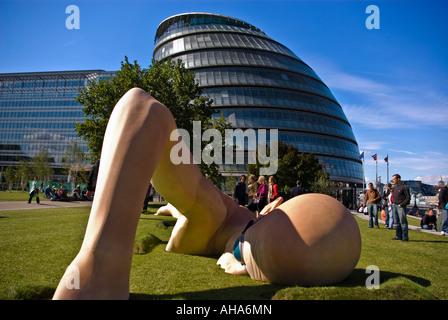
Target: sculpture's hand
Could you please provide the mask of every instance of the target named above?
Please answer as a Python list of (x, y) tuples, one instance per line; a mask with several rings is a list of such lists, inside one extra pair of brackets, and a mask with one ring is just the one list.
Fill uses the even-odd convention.
[(230, 274), (237, 275), (242, 275), (247, 274), (245, 266), (240, 263), (234, 256), (232, 253), (227, 252), (222, 255), (219, 259), (217, 263), (217, 264), (221, 266), (222, 269), (225, 269), (225, 272)]
[(265, 206), (261, 212), (260, 211), (259, 215), (265, 215), (272, 211), (276, 208), (283, 202), (283, 198), (282, 197), (278, 197), (277, 199)]

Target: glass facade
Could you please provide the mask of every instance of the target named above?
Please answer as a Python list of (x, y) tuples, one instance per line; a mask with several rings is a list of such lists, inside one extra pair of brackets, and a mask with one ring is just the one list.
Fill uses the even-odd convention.
[[(213, 103), (235, 128), (248, 129), (278, 129), (278, 136), (281, 141), (295, 146), (302, 152), (315, 154), (325, 170), (329, 172), (333, 181), (362, 185), (363, 171), (358, 146), (351, 127), (341, 107), (329, 89), (312, 69), (289, 49), (271, 38), (255, 26), (241, 20), (221, 15), (202, 13), (186, 13), (167, 18), (158, 27), (155, 38), (154, 59), (170, 58), (182, 60), (186, 67), (195, 72), (197, 79), (205, 94), (213, 99)], [(53, 168), (60, 167), (67, 146), (75, 142), (86, 151), (86, 143), (76, 135), (75, 123), (84, 121), (83, 107), (75, 100), (79, 89), (94, 79), (111, 76), (115, 73), (98, 70), (22, 73), (0, 74), (0, 165), (3, 171), (8, 165), (18, 165), (18, 158), (30, 158), (37, 155), (42, 148), (50, 154)], [(235, 174), (246, 173), (247, 165), (235, 164), (220, 167), (225, 172)]]
[(86, 151), (86, 143), (78, 137), (75, 128), (76, 122), (84, 122), (85, 116), (82, 111), (83, 106), (74, 99), (79, 95), (78, 89), (83, 87), (90, 81), (102, 76), (107, 77), (109, 73), (99, 70), (90, 70), (86, 71), (46, 72), (0, 74), (0, 164), (3, 168), (10, 165), (18, 165), (20, 158), (29, 159), (37, 155), (44, 148), (50, 155), (52, 168), (61, 168), (62, 160), (67, 146), (75, 142)]
[[(359, 149), (351, 127), (341, 107), (329, 89), (310, 67), (290, 50), (268, 36), (258, 28), (241, 20), (221, 15), (205, 13), (185, 13), (167, 18), (158, 27), (155, 38), (154, 59), (159, 60), (167, 58), (181, 59), (185, 66), (195, 72), (199, 85), (204, 89), (204, 93), (214, 100), (214, 106), (218, 108), (235, 128), (248, 129), (279, 129), (279, 140), (297, 147), (302, 152), (315, 154), (325, 170), (329, 172), (333, 181), (362, 184), (363, 176), (362, 164), (359, 158)], [(224, 165), (222, 171), (245, 173), (246, 167), (242, 165)]]

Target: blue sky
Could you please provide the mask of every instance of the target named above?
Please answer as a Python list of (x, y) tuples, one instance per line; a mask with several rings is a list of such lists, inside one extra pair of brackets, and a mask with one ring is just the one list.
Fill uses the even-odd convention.
[[(361, 151), (365, 151), (365, 173), (367, 181), (375, 180), (376, 168), (372, 155), (378, 154), (378, 175), (386, 181), (386, 164), (383, 159), (389, 154), (389, 179), (393, 173), (400, 173), (403, 179), (419, 179), (433, 185), (442, 174), (446, 183), (448, 176), (448, 1), (307, 1), (239, 0), (214, 1), (174, 0), (86, 1), (72, 0), (44, 1), (0, 0), (0, 73), (97, 69), (118, 70), (125, 55), (145, 67), (150, 64), (154, 47), (154, 37), (158, 24), (169, 16), (185, 12), (209, 12), (232, 16), (253, 24), (290, 49), (310, 66), (329, 87), (343, 108), (352, 126)], [(80, 12), (80, 30), (68, 30), (64, 24), (68, 16), (65, 12), (66, 6), (78, 5)], [(380, 29), (367, 29), (365, 23), (370, 14), (365, 11), (370, 4), (379, 7)]]

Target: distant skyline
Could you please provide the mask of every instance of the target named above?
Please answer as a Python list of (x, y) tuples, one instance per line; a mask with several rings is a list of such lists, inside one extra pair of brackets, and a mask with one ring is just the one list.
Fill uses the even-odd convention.
[[(448, 1), (263, 1), (247, 0), (205, 1), (145, 0), (49, 1), (0, 0), (0, 73), (100, 69), (108, 71), (118, 70), (125, 55), (146, 68), (151, 62), (157, 25), (168, 17), (183, 12), (209, 12), (231, 16), (255, 25), (271, 37), (289, 48), (312, 68), (330, 89), (342, 107), (351, 124), (361, 152), (365, 152), (364, 170), (367, 182), (374, 182), (376, 169), (372, 155), (377, 154), (379, 176), (386, 182), (386, 155), (389, 160), (389, 181), (394, 173), (399, 173), (404, 180), (419, 179), (426, 183), (436, 184), (442, 174), (445, 183), (448, 179), (448, 43), (446, 15), (448, 11)], [(70, 16), (65, 12), (68, 5), (76, 5), (80, 12), (80, 29), (66, 29), (66, 19)], [(371, 13), (365, 13), (368, 5), (376, 5), (379, 10), (379, 29), (368, 29), (365, 24)]]

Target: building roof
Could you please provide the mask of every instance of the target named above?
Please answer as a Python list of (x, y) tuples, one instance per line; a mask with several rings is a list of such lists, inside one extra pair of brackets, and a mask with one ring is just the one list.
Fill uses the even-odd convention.
[(72, 71), (52, 71), (36, 72), (14, 73), (0, 73), (0, 80), (6, 81), (29, 80), (37, 78), (35, 77), (50, 78), (57, 78), (72, 77), (78, 75), (94, 74), (103, 73), (107, 71), (101, 70), (74, 70)]
[[(192, 19), (196, 19), (195, 24), (225, 24), (237, 26), (244, 28), (262, 32), (260, 29), (242, 20), (228, 16), (218, 14), (199, 12), (191, 12), (187, 13), (183, 13), (171, 16), (162, 21), (159, 25), (156, 32), (155, 39), (155, 43), (167, 32), (170, 26), (180, 21), (191, 23)], [(203, 18), (202, 22), (201, 22), (200, 18)]]

